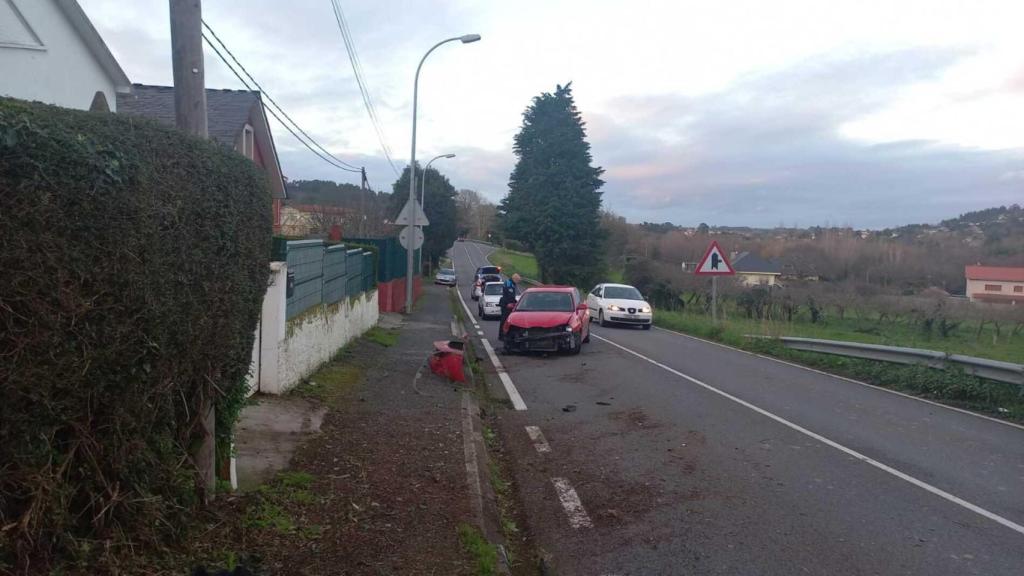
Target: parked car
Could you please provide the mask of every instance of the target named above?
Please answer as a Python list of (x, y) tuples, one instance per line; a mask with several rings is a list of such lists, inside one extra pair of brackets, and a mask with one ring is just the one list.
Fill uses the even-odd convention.
[(582, 344), (590, 341), (589, 315), (586, 302), (582, 301), (579, 291), (575, 287), (555, 286), (544, 286), (526, 289), (511, 313), (501, 328), (506, 354), (521, 351), (541, 351), (552, 352), (561, 350), (573, 354), (579, 354)]
[(454, 286), (457, 284), (457, 277), (454, 269), (448, 268), (440, 268), (435, 276), (435, 284)]
[(501, 315), (501, 310), (499, 304), (503, 291), (503, 284), (500, 280), (495, 282), (489, 282), (485, 284), (478, 305), (478, 317), (485, 319)]
[(587, 304), (592, 316), (596, 316), (598, 323), (602, 326), (607, 326), (611, 323), (618, 323), (642, 326), (646, 330), (650, 330), (653, 320), (653, 309), (634, 286), (607, 283), (597, 285), (590, 293), (587, 298)]
[(502, 282), (502, 277), (498, 274), (484, 274), (475, 281), (471, 296), (473, 300), (479, 300), (483, 291), (484, 285), (491, 282)]

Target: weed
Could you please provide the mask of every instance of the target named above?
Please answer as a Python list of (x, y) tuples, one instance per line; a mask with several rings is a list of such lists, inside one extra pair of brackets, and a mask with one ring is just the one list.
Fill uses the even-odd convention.
[(491, 576), (497, 573), (497, 550), (475, 528), (463, 522), (458, 528), (459, 539), (463, 547), (476, 562), (476, 575), (481, 576)]
[(365, 333), (364, 338), (370, 341), (385, 347), (391, 347), (398, 343), (398, 331), (393, 329), (386, 329), (378, 327), (374, 327)]

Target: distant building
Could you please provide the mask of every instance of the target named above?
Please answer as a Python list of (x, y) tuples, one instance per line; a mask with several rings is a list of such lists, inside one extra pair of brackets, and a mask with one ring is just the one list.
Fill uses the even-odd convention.
[(131, 92), (130, 81), (76, 0), (0, 0), (0, 95), (83, 110), (115, 111), (117, 94)]
[[(272, 197), (274, 232), (280, 232), (282, 202), (286, 197), (286, 190), (275, 145), (259, 91), (206, 89), (208, 137), (218, 144), (234, 150), (253, 161), (268, 177)], [(150, 118), (169, 126), (175, 126), (174, 87), (135, 84), (131, 94), (118, 94), (119, 113)]]
[(350, 214), (350, 209), (335, 206), (298, 204), (289, 204), (282, 207), (281, 215), (281, 232), (284, 236), (305, 238), (312, 235), (321, 236), (329, 234), (341, 238), (341, 227)]
[(756, 254), (748, 252), (740, 252), (734, 254), (731, 259), (731, 263), (736, 273), (736, 280), (746, 286), (775, 286), (781, 274), (781, 267), (777, 264), (763, 258)]
[(973, 302), (1024, 304), (1024, 267), (1003, 267), (975, 265), (969, 265), (965, 267), (966, 287), (966, 294), (969, 300)]

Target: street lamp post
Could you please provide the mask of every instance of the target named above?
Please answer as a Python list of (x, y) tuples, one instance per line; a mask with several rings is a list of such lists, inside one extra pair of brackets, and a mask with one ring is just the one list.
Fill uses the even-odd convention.
[(415, 244), (416, 206), (415, 184), (417, 108), (419, 75), (423, 64), (427, 57), (438, 47), (448, 42), (459, 41), (465, 44), (475, 42), (481, 39), (480, 34), (470, 34), (461, 36), (449, 38), (437, 43), (426, 52), (419, 63), (415, 74), (412, 122), (412, 132), (410, 162), (410, 177), (409, 204), (412, 209), (407, 230), (408, 243), (407, 248), (406, 293), (405, 312), (411, 314), (413, 302), (413, 275)]

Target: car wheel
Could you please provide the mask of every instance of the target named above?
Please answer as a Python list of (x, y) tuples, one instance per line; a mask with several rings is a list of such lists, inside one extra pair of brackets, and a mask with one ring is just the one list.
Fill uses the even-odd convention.
[(569, 352), (570, 355), (577, 355), (581, 352), (582, 344), (579, 335), (573, 334), (571, 341), (571, 346)]
[(605, 320), (603, 310), (602, 308), (599, 312), (599, 325), (602, 327), (607, 327), (609, 324), (609, 322)]

